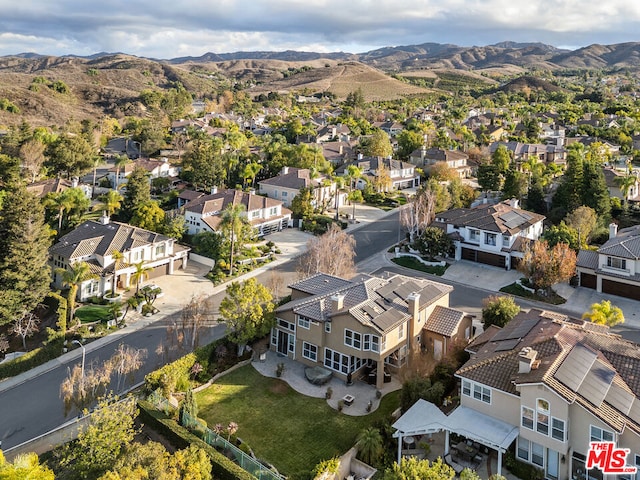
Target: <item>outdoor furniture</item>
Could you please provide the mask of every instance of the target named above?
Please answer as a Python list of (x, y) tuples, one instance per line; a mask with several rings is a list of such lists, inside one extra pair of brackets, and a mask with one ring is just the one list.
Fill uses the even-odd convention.
[(346, 394), (342, 399), (345, 405), (347, 406), (351, 406), (353, 403), (355, 399), (355, 397), (354, 396), (350, 394)]
[(305, 376), (309, 382), (315, 385), (323, 385), (327, 383), (330, 379), (333, 373), (329, 370), (320, 366), (314, 366), (305, 368)]
[(472, 445), (470, 445), (463, 441), (458, 443), (454, 448), (455, 448), (459, 456), (466, 461), (472, 462), (474, 458), (479, 452), (477, 448)]
[(459, 475), (464, 469), (464, 467), (453, 460), (451, 455), (449, 452), (444, 458), (445, 463), (452, 467), (457, 475)]

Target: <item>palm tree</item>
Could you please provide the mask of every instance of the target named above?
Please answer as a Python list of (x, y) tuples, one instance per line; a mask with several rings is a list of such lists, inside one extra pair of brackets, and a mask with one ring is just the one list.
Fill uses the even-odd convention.
[(627, 175), (614, 178), (614, 182), (619, 189), (620, 189), (623, 196), (623, 200), (626, 202), (628, 199), (629, 190), (631, 190), (636, 184), (638, 180), (636, 176), (632, 174)]
[(383, 453), (383, 440), (379, 430), (374, 427), (368, 427), (360, 432), (355, 443), (358, 449), (359, 458), (366, 463), (371, 465), (379, 459)]
[(117, 274), (120, 267), (124, 265), (128, 265), (124, 262), (124, 257), (123, 253), (115, 249), (112, 253), (112, 257), (114, 261), (114, 269), (112, 281), (111, 296), (115, 297)]
[(240, 204), (236, 205), (230, 204), (222, 213), (220, 227), (223, 231), (228, 234), (230, 242), (229, 273), (230, 276), (233, 275), (233, 268), (234, 248), (241, 235), (243, 225), (246, 221), (244, 214), (245, 209), (244, 205)]
[(149, 273), (151, 268), (144, 266), (144, 261), (141, 261), (132, 265), (137, 269), (133, 273), (131, 277), (136, 284), (136, 297), (139, 292), (140, 283), (146, 279), (148, 279)]
[(262, 168), (260, 164), (256, 162), (251, 162), (244, 166), (243, 177), (244, 181), (251, 180), (251, 186), (255, 185), (255, 178)]
[(583, 320), (588, 320), (595, 324), (604, 325), (611, 327), (620, 323), (624, 323), (624, 315), (622, 311), (619, 307), (613, 306), (609, 300), (604, 300), (599, 303), (595, 303), (590, 306), (589, 312), (584, 313), (582, 317)]
[(56, 208), (58, 212), (58, 233), (60, 233), (62, 229), (63, 220), (65, 211), (68, 212), (73, 208), (73, 200), (69, 196), (64, 194), (65, 190), (48, 196), (46, 203), (52, 207)]
[[(69, 322), (74, 318), (75, 310), (75, 302), (79, 286), (84, 282), (88, 280), (97, 278), (97, 275), (91, 273), (89, 264), (83, 261), (70, 264), (69, 269), (58, 268), (55, 272), (62, 275), (62, 284), (69, 287), (67, 302), (68, 302)], [(60, 328), (66, 333), (66, 324)]]
[(114, 189), (117, 190), (119, 186), (119, 177), (120, 169), (125, 167), (129, 162), (130, 164), (130, 159), (125, 155), (121, 155), (117, 157), (116, 156), (115, 164), (116, 172)]
[(109, 190), (108, 192), (100, 197), (102, 203), (97, 205), (96, 210), (104, 210), (109, 217), (115, 213), (116, 211), (120, 209), (123, 200), (123, 196), (116, 190)]
[(232, 421), (232, 422), (229, 423), (227, 429), (228, 437), (227, 441), (229, 442), (230, 441), (230, 437), (236, 433), (238, 429), (238, 425), (237, 423)]

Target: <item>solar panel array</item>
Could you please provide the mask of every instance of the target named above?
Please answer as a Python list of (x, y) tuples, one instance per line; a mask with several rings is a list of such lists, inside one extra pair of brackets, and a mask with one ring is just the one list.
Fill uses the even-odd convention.
[(576, 344), (564, 360), (556, 372), (554, 377), (575, 392), (576, 392), (584, 380), (596, 359), (597, 353), (582, 344)]
[(521, 322), (514, 328), (504, 328), (493, 337), (493, 341), (497, 341), (515, 339), (520, 339), (526, 336), (533, 328), (538, 322), (538, 318), (530, 318), (532, 319), (527, 319)]
[(504, 213), (499, 217), (503, 222), (507, 228), (511, 229), (519, 226), (531, 220), (532, 218), (531, 216), (525, 213), (521, 212), (517, 212), (512, 210)]
[(516, 339), (512, 339), (504, 340), (499, 342), (497, 347), (494, 352), (507, 351), (511, 350), (513, 349), (519, 344), (521, 339), (519, 338), (514, 338)]
[(596, 406), (600, 406), (602, 402), (607, 394), (615, 376), (616, 372), (600, 361), (596, 361), (588, 372), (578, 389), (577, 392)]

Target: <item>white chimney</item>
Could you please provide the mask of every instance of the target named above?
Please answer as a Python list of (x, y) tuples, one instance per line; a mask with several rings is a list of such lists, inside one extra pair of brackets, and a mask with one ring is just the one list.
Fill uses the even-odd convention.
[(108, 225), (110, 222), (110, 218), (106, 211), (103, 211), (102, 215), (100, 218), (99, 222), (103, 225)]
[(537, 351), (529, 347), (525, 347), (518, 353), (519, 359), (519, 366), (518, 373), (522, 374), (530, 372), (535, 361), (537, 356)]
[(509, 205), (513, 208), (519, 208), (519, 203), (518, 199), (514, 198), (513, 198), (509, 200)]
[(287, 175), (289, 172), (289, 167), (287, 166), (283, 166), (281, 174), (283, 175)]
[(612, 239), (616, 237), (617, 235), (618, 224), (612, 223), (609, 226), (609, 239)]
[(218, 192), (217, 186), (213, 186), (212, 188), (211, 186), (210, 193), (213, 194), (219, 193)]
[(341, 310), (344, 306), (344, 301), (345, 295), (343, 294), (337, 294), (332, 296), (331, 297), (331, 313), (335, 313)]
[(409, 313), (414, 320), (417, 320), (419, 316), (420, 294), (415, 292), (410, 294), (409, 294), (406, 300), (408, 304), (408, 309)]
[(358, 153), (357, 158), (359, 161), (363, 160), (363, 155), (362, 153)]
[(249, 188), (249, 193), (250, 195), (254, 195), (256, 194), (256, 190), (252, 188), (250, 190)]
[(71, 180), (72, 188), (74, 188), (78, 187), (79, 181), (78, 177), (73, 177)]

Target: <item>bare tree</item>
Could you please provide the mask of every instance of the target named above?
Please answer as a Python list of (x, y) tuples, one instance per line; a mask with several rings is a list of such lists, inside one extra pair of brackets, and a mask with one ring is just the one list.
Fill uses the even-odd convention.
[(284, 285), (284, 280), (281, 274), (276, 273), (272, 270), (271, 270), (266, 286), (272, 293), (274, 300), (277, 301), (280, 299), (280, 290)]
[(125, 385), (127, 377), (131, 380), (133, 379), (133, 375), (142, 365), (147, 353), (146, 349), (135, 349), (129, 346), (122, 344), (120, 344), (109, 361), (114, 373), (117, 375), (116, 380), (116, 393), (120, 392)]
[(167, 336), (170, 347), (182, 351), (193, 351), (199, 344), (200, 330), (211, 320), (213, 309), (213, 303), (211, 298), (203, 294), (192, 296), (190, 300), (184, 307), (179, 317), (175, 316), (172, 323), (167, 328)]
[(37, 139), (30, 139), (21, 146), (19, 154), (22, 161), (23, 168), (28, 172), (31, 178), (30, 183), (35, 182), (39, 176), (45, 159), (44, 150), (45, 152), (45, 145)]
[(355, 253), (354, 249), (355, 245), (355, 239), (347, 233), (341, 230), (339, 226), (335, 223), (331, 225), (326, 233), (319, 237), (315, 237), (308, 241), (306, 254), (301, 257), (298, 266), (298, 273), (304, 277), (320, 272), (345, 278), (349, 278), (355, 274)]
[(410, 242), (413, 243), (422, 233), (427, 226), (432, 222), (435, 217), (435, 211), (436, 195), (427, 185), (423, 185), (416, 193), (401, 210), (400, 215), (400, 220), (403, 226), (408, 229)]
[(26, 350), (26, 338), (38, 332), (40, 321), (39, 317), (32, 312), (27, 312), (17, 319), (15, 321), (9, 331), (11, 333), (21, 337), (24, 350)]
[(171, 142), (178, 154), (178, 162), (181, 162), (181, 157), (186, 147), (188, 140), (187, 135), (179, 133), (181, 134), (174, 134), (171, 139)]

